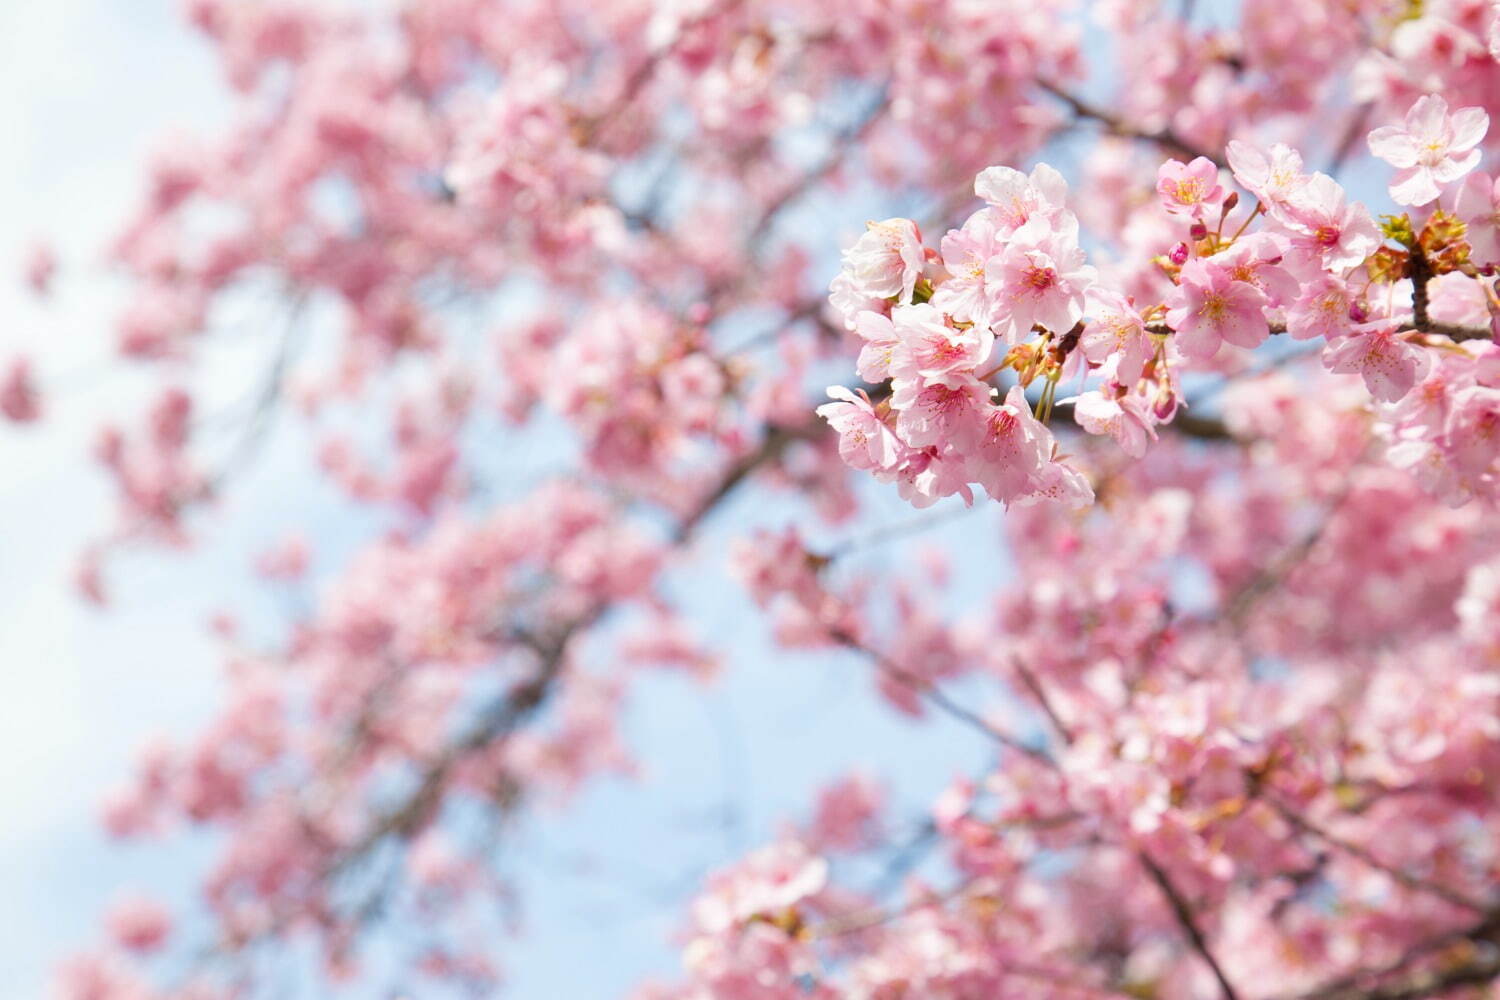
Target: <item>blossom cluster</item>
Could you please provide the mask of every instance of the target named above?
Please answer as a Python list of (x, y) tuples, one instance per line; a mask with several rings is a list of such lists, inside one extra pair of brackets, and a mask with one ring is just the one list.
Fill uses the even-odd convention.
[[(862, 344), (856, 370), (872, 390), (829, 389), (835, 401), (818, 409), (838, 433), (845, 463), (899, 484), (902, 495), (920, 507), (956, 493), (972, 503), (971, 483), (1006, 505), (1048, 499), (1081, 506), (1093, 500), (1087, 477), (1062, 457), (1046, 423), (1060, 384), (1076, 374), (1081, 390), (1070, 400), (1076, 421), (1089, 434), (1110, 436), (1131, 457), (1139, 458), (1182, 404), (1181, 377), (1191, 372), (1224, 370), (1237, 351), (1258, 349), (1274, 332), (1320, 343), (1328, 371), (1361, 376), (1393, 442), (1392, 461), (1418, 467), (1450, 498), (1489, 493), (1499, 449), (1486, 431), (1497, 349), (1491, 345), (1470, 355), (1458, 342), (1491, 338), (1500, 328), (1500, 298), (1495, 291), (1500, 188), (1485, 174), (1473, 174), (1490, 119), (1480, 107), (1449, 110), (1443, 97), (1427, 94), (1412, 106), (1403, 125), (1378, 127), (1369, 134), (1370, 151), (1399, 169), (1389, 185), (1394, 201), (1419, 208), (1450, 194), (1451, 211), (1434, 206), (1424, 217), (1387, 216), (1382, 226), (1327, 173), (1305, 171), (1300, 153), (1282, 143), (1263, 148), (1238, 140), (1229, 143), (1226, 160), (1235, 182), (1257, 201), (1245, 208), (1208, 157), (1164, 162), (1157, 173), (1158, 204), (1182, 237), (1153, 256), (1160, 278), (1142, 297), (1130, 296), (1086, 263), (1063, 177), (1043, 163), (1028, 176), (1008, 167), (990, 167), (977, 177), (973, 191), (987, 204), (942, 239), (940, 253), (924, 246), (918, 226), (903, 218), (874, 223), (847, 251), (831, 290), (831, 305)], [(1423, 404), (1399, 406), (1433, 369), (1436, 357), (1450, 373), (1422, 386)], [(1033, 409), (1023, 390), (1037, 381), (1043, 389)], [(991, 381), (1004, 372), (1016, 376), (1004, 394)]]
[[(1500, 16), (1491, 0), (1070, 4), (1012, 0), (405, 0), (357, 7), (288, 0), (189, 0), (186, 11), (220, 62), (235, 108), (210, 135), (176, 138), (154, 159), (113, 255), (130, 295), (106, 342), (154, 387), (136, 413), (109, 412), (95, 452), (120, 501), (117, 527), (85, 556), (78, 583), (101, 601), (106, 556), (121, 542), (185, 544), (238, 517), (271, 547), (249, 564), (282, 599), (277, 623), (221, 613), (223, 707), (192, 734), (147, 746), (102, 818), (122, 838), (211, 833), (197, 908), (118, 896), (96, 949), (62, 968), (61, 1000), (251, 1000), (285, 990), (497, 995), (518, 921), (513, 873), (568, 800), (597, 781), (650, 772), (636, 713), (668, 737), (641, 671), (667, 669), (793, 701), (797, 682), (867, 683), (916, 738), (898, 782), (862, 772), (804, 792), (810, 808), (752, 833), (770, 846), (714, 858), (684, 909), (681, 976), (640, 989), (648, 1000), (1350, 996), (1405, 996), (1493, 980), (1500, 652), (1495, 305)], [(73, 404), (44, 352), (5, 360), (0, 407), (16, 435)], [(317, 477), (305, 515), (296, 490), (261, 508), (240, 479), (263, 445)], [(264, 343), (264, 371), (244, 373), (252, 411), (216, 412), (214, 352), (227, 341)], [(979, 488), (1005, 505), (890, 525), (871, 477), (920, 506)], [(77, 272), (37, 249), (18, 274), (38, 315), (67, 298)], [(831, 287), (823, 264), (839, 233), (871, 217)], [(812, 760), (774, 774), (778, 795), (828, 770)], [(858, 349), (858, 383), (810, 398)], [(609, 856), (616, 831), (605, 823), (589, 847)], [(742, 640), (762, 625), (781, 650)]]

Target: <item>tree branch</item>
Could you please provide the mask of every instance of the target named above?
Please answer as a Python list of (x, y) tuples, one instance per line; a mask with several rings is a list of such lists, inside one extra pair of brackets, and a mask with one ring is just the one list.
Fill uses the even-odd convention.
[(1093, 105), (1051, 82), (1039, 79), (1037, 83), (1040, 88), (1066, 104), (1077, 117), (1097, 122), (1110, 134), (1154, 143), (1181, 154), (1189, 159), (1200, 157), (1206, 158), (1222, 168), (1227, 167), (1222, 158), (1189, 142), (1168, 128), (1149, 130), (1129, 124), (1116, 114)]
[(1238, 1000), (1238, 995), (1210, 950), (1207, 942), (1188, 904), (1167, 875), (1145, 849), (1138, 851), (1138, 859), (1167, 900), (1179, 925), (1193, 950), (1197, 952), (1209, 967), (1218, 983), (1224, 1000)]

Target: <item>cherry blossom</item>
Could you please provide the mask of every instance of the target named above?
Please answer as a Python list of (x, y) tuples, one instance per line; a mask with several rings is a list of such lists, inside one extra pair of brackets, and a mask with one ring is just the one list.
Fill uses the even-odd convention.
[(1170, 159), (1158, 170), (1157, 191), (1166, 210), (1174, 214), (1187, 215), (1195, 219), (1201, 219), (1207, 209), (1217, 206), (1225, 193), (1218, 182), (1218, 166), (1206, 157), (1199, 157), (1187, 164)]
[(1447, 101), (1437, 94), (1428, 94), (1415, 102), (1407, 112), (1402, 126), (1381, 126), (1370, 133), (1369, 144), (1372, 154), (1399, 169), (1390, 184), (1391, 197), (1400, 204), (1419, 206), (1435, 201), (1447, 185), (1461, 178), (1478, 164), (1481, 156), (1478, 146), (1488, 130), (1489, 117), (1481, 107), (1460, 108), (1450, 114)]
[(1263, 313), (1267, 300), (1264, 292), (1249, 282), (1235, 280), (1221, 264), (1212, 260), (1194, 259), (1183, 267), (1182, 282), (1167, 299), (1168, 321), (1179, 332), (1175, 342), (1186, 356), (1201, 360), (1211, 359), (1225, 342), (1241, 347), (1255, 348), (1266, 339), (1270, 329)]
[[(1493, 989), (1500, 714), (1500, 582), (1500, 313), (1495, 172), (1499, 18), (1487, 2), (1174, 4), (623, 2), (441, 0), (360, 6), (191, 0), (186, 12), (222, 75), (230, 108), (207, 132), (162, 143), (108, 257), (126, 293), (104, 343), (141, 384), (140, 398), (102, 412), (88, 440), (113, 513), (79, 552), (76, 582), (87, 601), (130, 605), (141, 566), (224, 532), (262, 602), (209, 621), (223, 663), (215, 711), (120, 762), (99, 814), (108, 835), (198, 862), (191, 907), (117, 896), (92, 946), (59, 966), (57, 995), (80, 1000), (250, 1000), (283, 992), (497, 996), (549, 926), (521, 878), (560, 816), (601, 785), (664, 796), (652, 747), (690, 754), (655, 699), (752, 690), (772, 708), (808, 678), (866, 692), (911, 735), (900, 774), (883, 774), (855, 731), (823, 733), (830, 756), (771, 773), (777, 807), (672, 872), (678, 919), (638, 1000), (879, 1000), (986, 997), (1366, 1000)], [(20, 328), (0, 407), (13, 423), (78, 412), (51, 346)], [(223, 401), (221, 345), (265, 348)], [(306, 476), (260, 507), (244, 481), (257, 474)], [(1388, 203), (1363, 149), (1395, 168)], [(607, 822), (588, 846), (608, 858), (620, 845)], [(70, 280), (25, 309), (66, 307)]]

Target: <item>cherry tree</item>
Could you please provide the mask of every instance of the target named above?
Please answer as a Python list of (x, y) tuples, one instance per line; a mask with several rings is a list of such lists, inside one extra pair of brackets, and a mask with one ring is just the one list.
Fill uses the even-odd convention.
[[(146, 896), (120, 900), (92, 949), (58, 971), (64, 1000), (206, 1000), (277, 995), (266, 955), (312, 956), (321, 995), (367, 985), (372, 936), (401, 939), (401, 988), (411, 996), (502, 993), (507, 950), (524, 946), (485, 917), (511, 890), (492, 862), (521, 812), (631, 768), (621, 717), (642, 676), (667, 669), (710, 678), (731, 653), (695, 622), (669, 585), (685, 565), (719, 575), (783, 647), (841, 656), (898, 714), (979, 733), (995, 756), (928, 804), (920, 844), (902, 846), (878, 781), (858, 775), (829, 786), (776, 838), (712, 873), (683, 904), (681, 975), (638, 987), (635, 1000), (964, 1000), (1012, 997), (1364, 999), (1494, 995), (1500, 972), (1500, 425), (1500, 128), (1500, 8), (1480, 0), (1244, 0), (1240, 3), (988, 0), (412, 0), (357, 9), (285, 0), (188, 0), (185, 13), (217, 52), (236, 110), (220, 132), (165, 147), (112, 254), (134, 289), (115, 330), (120, 358), (160, 375), (155, 402), (100, 429), (96, 456), (119, 494), (119, 517), (80, 558), (81, 593), (107, 605), (127, 551), (189, 544), (212, 526), (271, 419), (292, 420), (326, 483), (381, 528), (316, 586), (275, 643), (249, 642), (225, 622), (224, 706), (192, 740), (148, 746), (102, 808), (114, 836), (161, 840), (211, 830), (219, 849), (191, 920)], [(905, 557), (879, 574), (850, 566), (872, 535), (871, 498), (891, 493), (918, 509), (908, 533), (972, 507), (971, 533), (1004, 542), (978, 613), (956, 614), (941, 566)], [(256, 411), (229, 451), (207, 440), (193, 379), (224, 307), (249, 295), (276, 302), (280, 315), (252, 332), (275, 347), (267, 371), (247, 375)], [(53, 400), (27, 358), (0, 378), (0, 411), (17, 424), (45, 417)], [(488, 431), (497, 417), (554, 452), (550, 473), (533, 481)], [(878, 887), (849, 876), (850, 860), (918, 849), (932, 862)], [(784, 518), (740, 527), (727, 555), (697, 542), (746, 496)], [(296, 536), (261, 559), (262, 576), (298, 580), (317, 546)], [(40, 247), (24, 278), (47, 295), (57, 262)]]

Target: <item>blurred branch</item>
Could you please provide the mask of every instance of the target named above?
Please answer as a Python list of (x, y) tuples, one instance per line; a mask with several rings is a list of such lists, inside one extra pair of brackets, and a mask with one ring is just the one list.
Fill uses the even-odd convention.
[[(1295, 1000), (1414, 1000), (1441, 995), (1457, 987), (1490, 983), (1500, 976), (1500, 911), (1493, 911), (1477, 924), (1440, 934), (1411, 946), (1395, 960), (1382, 967), (1355, 971), (1296, 996)], [(1385, 983), (1380, 982), (1400, 975), (1425, 958), (1446, 951), (1456, 952), (1456, 960), (1444, 967), (1417, 971)]]
[(1238, 996), (1209, 947), (1188, 903), (1167, 875), (1146, 850), (1142, 849), (1137, 854), (1143, 866), (1169, 903), (1175, 918), (1190, 945), (1209, 967), (1217, 982), (1225, 1000), (1238, 1000)]
[(1434, 896), (1456, 907), (1482, 915), (1491, 911), (1492, 907), (1449, 887), (1422, 879), (1377, 858), (1366, 848), (1336, 835), (1307, 819), (1274, 798), (1267, 797), (1267, 801), (1280, 816), (1295, 828), (1316, 838), (1372, 868), (1388, 875), (1407, 888)]
[(1066, 104), (1077, 118), (1098, 122), (1107, 133), (1117, 136), (1151, 142), (1191, 159), (1203, 157), (1223, 168), (1227, 165), (1222, 158), (1188, 141), (1168, 128), (1149, 130), (1128, 123), (1116, 114), (1101, 108), (1046, 80), (1038, 79), (1037, 84), (1041, 89)]

